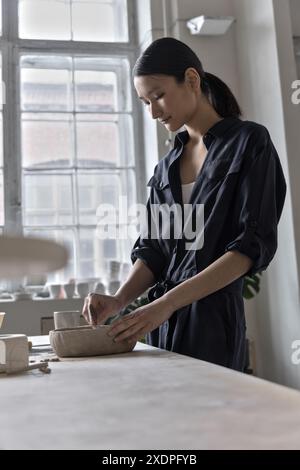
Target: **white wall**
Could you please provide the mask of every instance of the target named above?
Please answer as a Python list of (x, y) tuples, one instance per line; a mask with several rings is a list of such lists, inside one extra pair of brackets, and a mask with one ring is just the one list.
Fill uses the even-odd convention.
[(296, 36), (300, 36), (300, 9), (299, 0), (288, 0), (290, 1), (291, 15), (292, 27), (293, 35)]
[[(252, 301), (247, 303), (247, 319), (249, 334), (254, 340), (258, 376), (300, 389), (300, 367), (291, 363), (291, 344), (294, 339), (300, 339), (299, 290), (298, 272), (300, 265), (300, 212), (298, 206), (300, 187), (297, 183), (300, 161), (298, 154), (300, 146), (300, 108), (291, 103), (291, 82), (297, 78), (292, 39), (292, 35), (300, 31), (300, 0), (291, 0), (293, 11), (293, 32), (290, 18), (289, 3), (278, 0), (173, 0), (167, 0), (169, 11), (169, 26), (171, 34), (189, 44), (199, 56), (203, 63), (204, 69), (219, 76), (230, 86), (240, 102), (244, 113), (244, 118), (264, 124), (269, 130), (280, 157), (287, 180), (288, 190), (287, 198), (279, 229), (279, 247), (274, 260), (263, 276), (261, 293)], [(207, 37), (191, 36), (186, 26), (186, 21), (190, 18), (201, 14), (210, 15), (233, 15), (237, 21), (225, 35), (220, 37)], [(159, 34), (162, 30), (162, 2), (151, 1), (152, 13), (152, 30)]]
[(299, 0), (290, 0), (291, 17), (292, 23), (292, 31), (294, 38), (294, 46), (296, 55), (297, 77), (299, 80), (300, 78), (300, 4)]
[(218, 15), (233, 16), (233, 7), (230, 0), (171, 0), (172, 7), (171, 32), (173, 36), (187, 43), (198, 55), (203, 65), (205, 71), (218, 75), (223, 80), (228, 83), (237, 97), (239, 97), (239, 85), (236, 70), (237, 70), (236, 47), (234, 28), (231, 28), (226, 35), (218, 37), (208, 37), (192, 36), (189, 31), (186, 25), (187, 20), (196, 16), (203, 14), (210, 16)]

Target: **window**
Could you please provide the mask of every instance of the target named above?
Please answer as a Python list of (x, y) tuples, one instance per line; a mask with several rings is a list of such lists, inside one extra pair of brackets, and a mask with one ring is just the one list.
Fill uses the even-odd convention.
[[(1, 83), (0, 90), (0, 226), (1, 232), (3, 231), (4, 219), (4, 201), (3, 180), (3, 107), (5, 99), (5, 88), (3, 84), (2, 77), (2, 56), (0, 56), (0, 79)], [(2, 23), (1, 26), (2, 28)]]
[[(137, 201), (136, 182), (140, 177), (135, 161), (136, 135), (139, 131), (139, 121), (133, 111), (132, 89), (130, 71), (135, 59), (132, 27), (128, 27), (132, 2), (124, 0), (20, 0), (16, 2), (3, 0), (3, 24), (9, 23), (11, 28), (5, 28), (1, 44), (4, 57), (3, 71), (7, 88), (7, 104), (3, 107), (5, 181), (15, 181), (13, 186), (3, 185), (2, 130), (2, 113), (0, 124), (0, 222), (6, 231), (14, 231), (55, 240), (62, 243), (69, 249), (70, 262), (63, 271), (50, 275), (49, 280), (60, 282), (75, 278), (98, 277), (104, 273), (107, 259), (112, 258), (128, 263), (132, 241), (126, 239), (98, 239), (96, 211), (100, 204), (111, 204), (118, 209), (119, 197), (126, 196), (128, 206)], [(4, 221), (4, 206), (7, 219)]]
[(128, 42), (127, 11), (126, 0), (19, 0), (19, 16), (20, 20), (19, 29), (20, 38), (56, 40), (64, 40), (102, 42)]

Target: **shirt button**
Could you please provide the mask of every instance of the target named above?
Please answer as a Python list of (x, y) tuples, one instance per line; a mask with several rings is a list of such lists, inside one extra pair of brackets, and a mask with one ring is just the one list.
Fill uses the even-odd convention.
[(255, 221), (250, 221), (249, 224), (249, 226), (253, 228), (257, 227), (257, 222)]
[(159, 188), (162, 189), (163, 187), (163, 182), (160, 182), (159, 184)]

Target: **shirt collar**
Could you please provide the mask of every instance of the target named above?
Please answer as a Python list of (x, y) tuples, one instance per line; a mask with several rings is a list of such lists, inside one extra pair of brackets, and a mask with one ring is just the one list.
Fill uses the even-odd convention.
[[(235, 123), (239, 121), (239, 119), (234, 117), (226, 117), (219, 121), (215, 124), (208, 130), (204, 136), (209, 135), (218, 138), (223, 136)], [(175, 149), (179, 145), (185, 145), (189, 139), (189, 135), (187, 131), (185, 131), (187, 130), (180, 132), (176, 135), (174, 145)]]
[(231, 117), (226, 117), (219, 121), (210, 128), (207, 132), (207, 134), (211, 134), (215, 137), (222, 137), (233, 125), (239, 121), (240, 121), (239, 118)]

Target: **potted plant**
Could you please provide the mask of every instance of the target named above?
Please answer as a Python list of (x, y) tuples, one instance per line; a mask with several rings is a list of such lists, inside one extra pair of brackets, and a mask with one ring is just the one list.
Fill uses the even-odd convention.
[(244, 299), (248, 299), (247, 300), (252, 298), (259, 292), (260, 288), (260, 281), (261, 273), (258, 273), (252, 276), (245, 276), (244, 281), (243, 291), (243, 295)]

